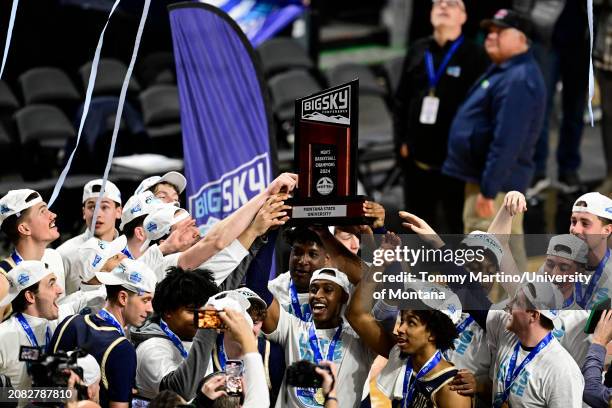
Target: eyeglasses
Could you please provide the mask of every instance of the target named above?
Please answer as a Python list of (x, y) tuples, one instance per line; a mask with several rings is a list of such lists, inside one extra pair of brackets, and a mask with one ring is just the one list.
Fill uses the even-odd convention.
[(464, 3), (460, 0), (432, 0), (432, 4), (435, 6), (441, 6), (443, 2), (444, 3), (450, 8), (464, 8)]

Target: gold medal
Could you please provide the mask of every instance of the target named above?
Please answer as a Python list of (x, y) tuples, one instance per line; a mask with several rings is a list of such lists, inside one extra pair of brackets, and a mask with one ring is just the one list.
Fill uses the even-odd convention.
[(323, 406), (325, 402), (325, 396), (324, 396), (322, 388), (318, 388), (314, 396), (314, 400), (320, 405)]

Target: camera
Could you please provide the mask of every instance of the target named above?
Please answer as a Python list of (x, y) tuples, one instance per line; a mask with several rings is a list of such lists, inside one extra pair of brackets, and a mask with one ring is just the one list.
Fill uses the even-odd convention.
[[(65, 352), (60, 352), (52, 354), (44, 353), (39, 347), (24, 346), (20, 346), (19, 361), (25, 361), (28, 365), (28, 373), (32, 380), (32, 387), (38, 387), (49, 388), (54, 387), (67, 388), (70, 374), (67, 370), (75, 372), (82, 379), (83, 377), (83, 369), (77, 365), (77, 359), (88, 354), (81, 350), (76, 350), (70, 356)], [(88, 399), (87, 387), (79, 384), (75, 384), (75, 388), (78, 396), (78, 400), (84, 400)]]
[(322, 376), (315, 372), (315, 368), (319, 367), (320, 368), (326, 370), (331, 374), (331, 368), (313, 364), (312, 362), (305, 360), (297, 361), (286, 368), (286, 381), (287, 385), (303, 388), (320, 388), (323, 382)]

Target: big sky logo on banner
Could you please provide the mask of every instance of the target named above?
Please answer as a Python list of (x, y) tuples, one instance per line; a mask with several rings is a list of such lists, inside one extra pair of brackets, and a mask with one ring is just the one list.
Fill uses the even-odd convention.
[(263, 92), (263, 77), (254, 62), (255, 55), (251, 45), (236, 23), (222, 11), (210, 5), (190, 2), (170, 6), (170, 18), (175, 55), (180, 102), (188, 202), (189, 210), (204, 234), (214, 223), (228, 216), (254, 196), (263, 191), (270, 182), (273, 171), (274, 149), (271, 145), (271, 117)]

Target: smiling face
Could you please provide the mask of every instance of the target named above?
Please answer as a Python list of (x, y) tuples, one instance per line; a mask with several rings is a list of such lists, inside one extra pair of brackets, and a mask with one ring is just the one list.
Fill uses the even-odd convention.
[(313, 272), (326, 266), (329, 261), (329, 256), (325, 250), (316, 243), (310, 242), (299, 242), (295, 241), (292, 247), (289, 262), (289, 272), (298, 293), (306, 293), (309, 291), (310, 281)]
[(348, 296), (338, 284), (330, 281), (317, 279), (310, 284), (309, 293), (309, 304), (311, 308), (313, 320), (318, 326), (327, 323), (334, 323), (335, 319), (338, 319), (341, 313), (342, 305), (347, 302)]
[(607, 240), (612, 230), (612, 224), (604, 223), (598, 216), (584, 212), (573, 212), (570, 221), (570, 233), (585, 241), (590, 251), (594, 250), (603, 245), (607, 245)]
[(148, 316), (153, 310), (151, 301), (153, 297), (150, 293), (145, 293), (141, 295), (129, 292), (125, 306), (124, 318), (126, 325), (130, 325), (140, 327), (144, 323)]
[(59, 311), (57, 301), (63, 292), (62, 288), (57, 283), (57, 279), (55, 274), (51, 273), (39, 281), (38, 290), (34, 295), (35, 304), (33, 305), (36, 311), (34, 315), (50, 320), (54, 320), (58, 319)]
[(29, 236), (34, 240), (48, 244), (59, 238), (60, 235), (55, 223), (57, 217), (56, 214), (49, 210), (46, 203), (42, 202), (35, 205), (28, 209), (24, 215), (22, 220), (18, 225), (17, 230), (23, 235)]

